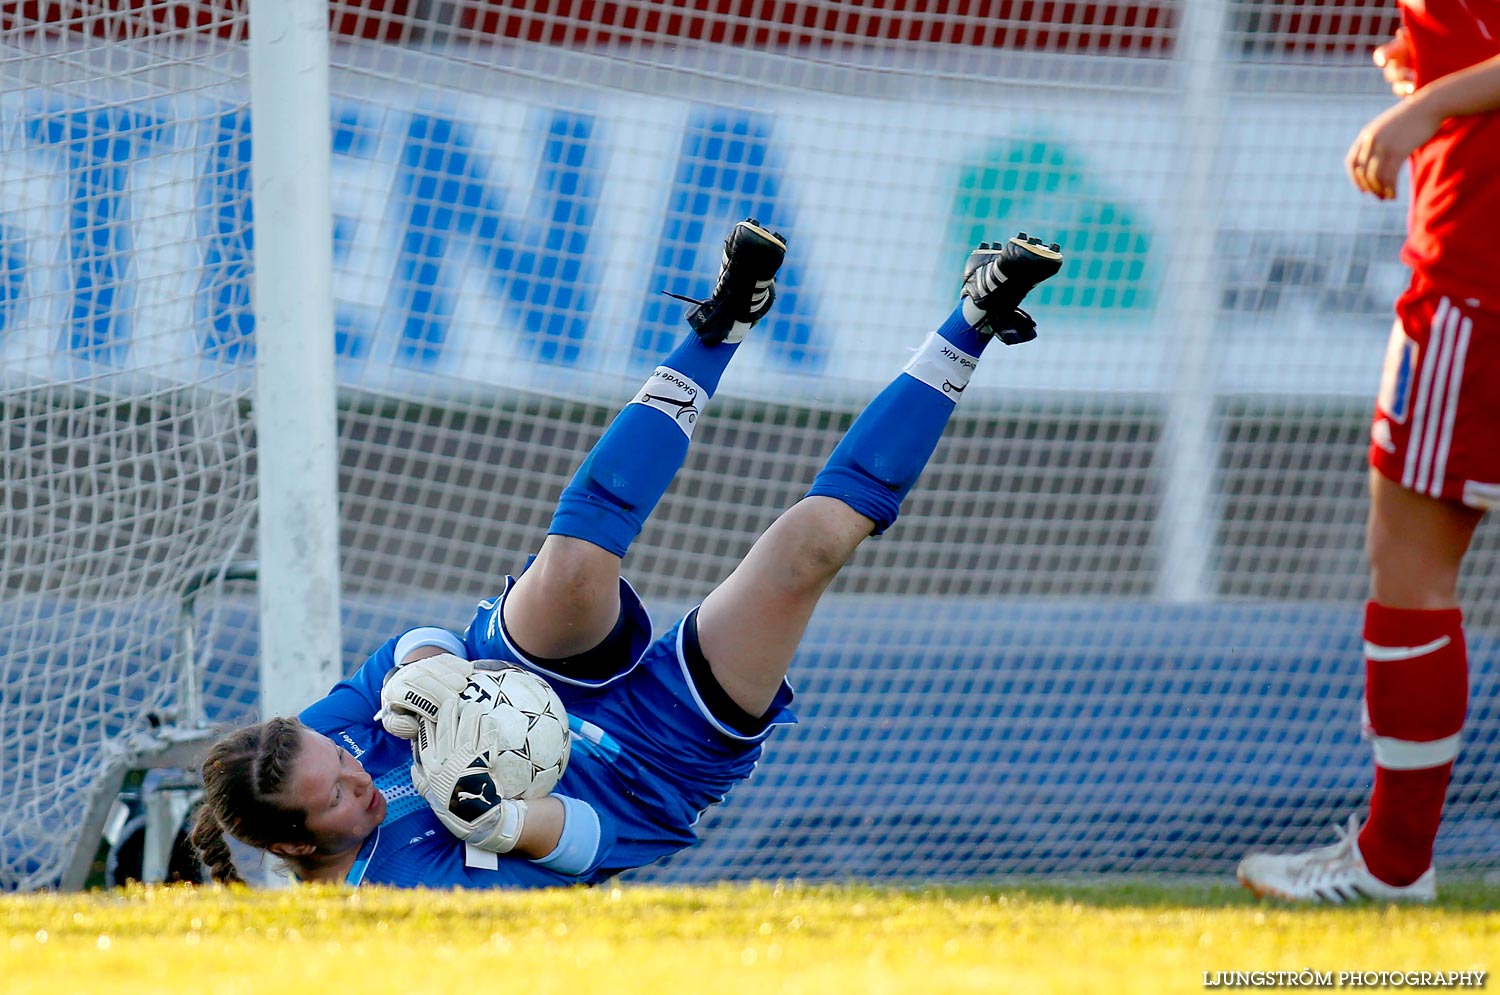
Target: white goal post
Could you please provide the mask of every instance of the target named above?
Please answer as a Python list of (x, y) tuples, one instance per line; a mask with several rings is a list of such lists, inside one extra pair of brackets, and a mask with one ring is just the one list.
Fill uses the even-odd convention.
[[(627, 560), (625, 571), (663, 625), (723, 577), (776, 512), (799, 497), (845, 425), (951, 306), (968, 246), (1026, 229), (1064, 245), (1066, 268), (1027, 302), (1042, 330), (1037, 342), (988, 357), (897, 527), (862, 549), (820, 609), (792, 674), (801, 722), (779, 733), (755, 777), (703, 820), (704, 845), (634, 877), (663, 882), (759, 877), (975, 880), (1016, 873), (1226, 873), (1246, 848), (1308, 845), (1366, 800), (1370, 755), (1359, 737), (1364, 436), (1394, 299), (1403, 284), (1401, 207), (1361, 200), (1340, 173), (1347, 140), (1390, 100), (1368, 54), (1396, 25), (1388, 0), (1106, 0), (1075, 4), (822, 0), (539, 1), (45, 0), (0, 10), (0, 798), (0, 891), (98, 883), (97, 839), (119, 839), (118, 796), (153, 830), (149, 874), (166, 867), (191, 778), (162, 781), (218, 728), (298, 707), (408, 624), (460, 626), (540, 542), (557, 495), (587, 445), (684, 327), (673, 294), (706, 292), (727, 226), (752, 214), (791, 237), (776, 310), (736, 358), (681, 474)], [(1500, 800), (1487, 774), (1500, 749), (1495, 538), (1482, 528), (1463, 580), (1475, 696), (1437, 856), (1445, 870), (1493, 869)]]
[(257, 413), (261, 715), (294, 715), (344, 676), (341, 655), (336, 399), (334, 364), (330, 158), (329, 48), (326, 0), (258, 0), (250, 6), (250, 87), (252, 116), (276, 124), (255, 130), (252, 145), (253, 202), (255, 207), (255, 409)]

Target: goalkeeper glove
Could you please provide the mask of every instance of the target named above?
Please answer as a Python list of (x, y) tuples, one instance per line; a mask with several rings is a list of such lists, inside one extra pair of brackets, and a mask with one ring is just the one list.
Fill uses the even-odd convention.
[(435, 723), (442, 702), (453, 699), (464, 690), (473, 671), (473, 663), (451, 654), (443, 654), (416, 660), (387, 671), (381, 691), (381, 708), (375, 715), (387, 731), (403, 739), (412, 740), (418, 735), (419, 723), (423, 718)]
[(464, 702), (454, 695), (440, 705), (435, 722), (422, 718), (413, 745), (414, 760), (411, 772), (413, 785), (448, 830), (471, 845), (497, 853), (507, 853), (517, 845), (524, 828), (527, 806), (525, 800), (501, 798), (488, 766), (497, 731), (486, 708)]

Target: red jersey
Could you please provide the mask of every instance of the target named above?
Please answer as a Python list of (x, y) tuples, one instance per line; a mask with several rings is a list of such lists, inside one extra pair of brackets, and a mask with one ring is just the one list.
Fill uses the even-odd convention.
[[(1410, 156), (1413, 189), (1407, 238), (1401, 258), (1418, 274), (1455, 293), (1478, 298), (1484, 307), (1500, 309), (1500, 149), (1500, 111), (1447, 119), (1429, 141)], [(1413, 55), (1417, 89), (1445, 76), (1500, 54), (1500, 0), (1400, 0), (1402, 19)]]

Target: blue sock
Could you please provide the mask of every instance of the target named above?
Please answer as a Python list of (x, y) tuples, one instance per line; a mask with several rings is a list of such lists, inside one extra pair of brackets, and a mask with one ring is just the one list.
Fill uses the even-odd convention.
[(615, 418), (563, 491), (548, 533), (585, 539), (622, 558), (676, 475), (684, 459), (704, 403), (712, 396), (739, 344), (705, 345), (692, 333), (657, 368), (632, 401)]
[(980, 333), (967, 319), (964, 313), (965, 309), (961, 303), (935, 332), (968, 354), (977, 358), (991, 340), (992, 336)]
[(901, 374), (868, 404), (843, 437), (812, 484), (808, 495), (835, 497), (875, 522), (874, 535), (880, 535), (896, 521), (903, 500), (913, 487), (932, 454), (989, 338), (978, 334), (965, 319), (961, 306), (923, 343)]

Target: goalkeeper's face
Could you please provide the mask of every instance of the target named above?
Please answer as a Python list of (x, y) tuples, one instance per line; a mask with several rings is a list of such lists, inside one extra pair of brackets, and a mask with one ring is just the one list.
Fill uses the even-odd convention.
[(338, 853), (359, 845), (375, 830), (386, 815), (386, 801), (358, 760), (327, 737), (304, 727), (302, 731), (302, 746), (294, 763), (285, 793), (289, 801), (306, 812), (305, 826), (318, 850), (324, 853)]

